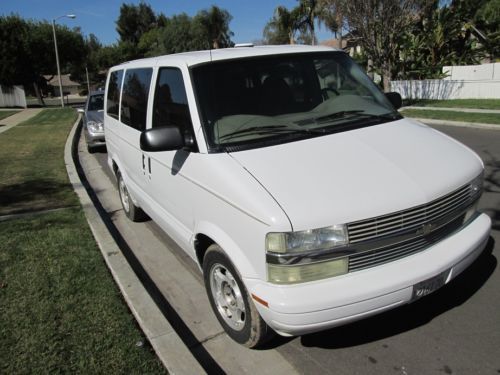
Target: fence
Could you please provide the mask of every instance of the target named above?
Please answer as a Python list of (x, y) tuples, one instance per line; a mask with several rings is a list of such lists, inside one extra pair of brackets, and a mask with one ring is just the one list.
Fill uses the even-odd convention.
[(0, 85), (0, 107), (21, 107), (26, 108), (27, 106), (25, 94), (23, 86), (8, 86)]
[(446, 78), (439, 80), (413, 80), (391, 81), (391, 91), (399, 92), (404, 99), (469, 99), (500, 98), (500, 63), (487, 64), (470, 66), (449, 66), (443, 67), (443, 73), (447, 74)]

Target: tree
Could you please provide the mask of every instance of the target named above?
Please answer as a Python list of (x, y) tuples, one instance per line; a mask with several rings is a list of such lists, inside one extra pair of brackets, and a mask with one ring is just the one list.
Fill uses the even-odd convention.
[(342, 46), (342, 32), (345, 25), (345, 20), (341, 8), (342, 0), (318, 0), (318, 20), (321, 26), (322, 22), (335, 36), (335, 38), (339, 39), (339, 46), (343, 47)]
[(264, 40), (267, 44), (295, 44), (295, 34), (298, 29), (299, 21), (299, 9), (295, 8), (290, 11), (285, 6), (278, 6), (275, 10), (273, 17), (266, 25), (263, 32)]
[(298, 28), (305, 27), (309, 31), (310, 35), (311, 44), (315, 45), (317, 42), (315, 34), (315, 22), (318, 16), (319, 10), (318, 4), (317, 0), (299, 0), (299, 4), (298, 8), (299, 12), (299, 21)]
[(399, 54), (401, 48), (403, 31), (413, 24), (421, 9), (422, 1), (416, 0), (345, 0), (337, 3), (348, 24), (350, 29), (354, 31), (358, 37), (357, 41), (367, 56), (372, 62), (375, 68), (379, 69), (383, 78), (383, 84), (386, 91), (390, 90), (390, 81), (392, 78), (393, 70), (400, 58)]
[(500, 0), (491, 0), (484, 3), (478, 10), (474, 17), (475, 26), (476, 30), (475, 31), (480, 33), (481, 40), (484, 44), (486, 50), (490, 56), (491, 61), (495, 61), (495, 58), (500, 57)]
[(470, 20), (477, 11), (466, 4), (466, 1), (456, 1), (447, 6), (439, 7), (438, 0), (427, 2), (427, 6), (422, 9), (421, 16), (403, 34), (399, 61), (396, 65), (393, 73), (404, 79), (416, 79), (443, 78), (442, 66), (476, 64), (484, 57), (484, 49), (481, 45), (482, 41), (474, 36), (474, 28)]
[(151, 7), (147, 4), (141, 1), (139, 5), (129, 4), (122, 4), (120, 8), (120, 13), (116, 23), (116, 29), (120, 37), (121, 41), (133, 43), (133, 45), (137, 45), (142, 35), (143, 34), (158, 26), (157, 23), (157, 18)]
[(200, 11), (194, 18), (193, 22), (198, 23), (202, 27), (203, 31), (207, 36), (212, 48), (216, 49), (219, 48), (224, 48), (232, 46), (231, 37), (235, 35), (230, 31), (229, 26), (232, 17), (227, 10), (221, 9), (216, 6), (211, 6), (211, 9)]
[[(32, 85), (41, 105), (43, 102), (38, 88), (47, 82), (43, 79), (43, 74), (53, 75), (57, 73), (54, 50), (52, 24), (46, 21), (27, 21), (16, 15), (0, 16), (0, 40), (2, 53), (0, 57), (0, 81), (4, 84), (22, 84), (28, 89)], [(59, 53), (59, 58), (61, 65), (61, 72), (65, 74), (70, 73), (77, 76), (81, 72), (85, 59), (85, 52), (84, 41), (80, 31), (76, 28), (72, 30), (65, 26), (56, 25), (56, 29)]]

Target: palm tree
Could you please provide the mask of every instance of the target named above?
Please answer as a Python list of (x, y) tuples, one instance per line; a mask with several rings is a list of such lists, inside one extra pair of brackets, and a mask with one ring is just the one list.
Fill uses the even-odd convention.
[(295, 44), (295, 34), (299, 27), (300, 15), (298, 8), (295, 8), (290, 11), (284, 6), (279, 6), (275, 9), (273, 17), (266, 25), (264, 29), (264, 39), (270, 44)]
[(234, 34), (229, 29), (229, 24), (232, 18), (228, 11), (221, 9), (216, 6), (211, 6), (210, 10), (202, 10), (197, 16), (200, 23), (205, 30), (209, 39), (212, 48), (216, 49), (228, 47), (232, 45), (231, 38)]

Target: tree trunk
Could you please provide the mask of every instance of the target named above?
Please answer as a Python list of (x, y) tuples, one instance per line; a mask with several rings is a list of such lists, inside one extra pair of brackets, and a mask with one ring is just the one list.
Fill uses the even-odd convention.
[(391, 69), (389, 68), (383, 68), (382, 71), (383, 84), (384, 92), (389, 92), (390, 90), (391, 73)]
[(35, 82), (34, 80), (33, 85), (38, 102), (41, 106), (45, 106), (45, 104), (42, 96), (39, 89), (38, 85), (36, 81)]
[(373, 67), (372, 59), (368, 57), (367, 64), (366, 71), (367, 69), (367, 75), (371, 78), (372, 82), (374, 80), (374, 76), (372, 67)]

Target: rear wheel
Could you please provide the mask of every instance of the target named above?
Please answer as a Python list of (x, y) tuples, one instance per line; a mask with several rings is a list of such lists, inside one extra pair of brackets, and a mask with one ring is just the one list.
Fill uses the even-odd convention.
[(207, 292), (212, 308), (216, 315), (220, 323), (228, 335), (237, 342), (249, 348), (253, 348), (264, 343), (270, 336), (270, 329), (260, 316), (243, 283), (238, 273), (226, 255), (218, 245), (214, 244), (209, 247), (205, 255), (203, 262), (204, 279)]
[(142, 209), (134, 204), (131, 198), (122, 176), (118, 170), (117, 175), (117, 180), (120, 199), (123, 209), (129, 219), (135, 222), (143, 221), (146, 216)]

